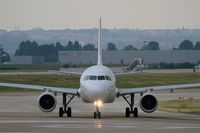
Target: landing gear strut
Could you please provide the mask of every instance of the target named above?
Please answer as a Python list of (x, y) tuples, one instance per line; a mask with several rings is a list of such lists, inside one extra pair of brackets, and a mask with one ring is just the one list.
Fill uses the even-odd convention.
[[(68, 107), (68, 105), (74, 97), (75, 96), (70, 96), (65, 93), (63, 93), (63, 107), (60, 107), (59, 110), (59, 117), (63, 117), (63, 113), (64, 115), (66, 112), (67, 116), (67, 117), (71, 117), (71, 107)], [(67, 95), (69, 98), (68, 102), (67, 100)]]
[(101, 116), (100, 107), (102, 103), (100, 102), (102, 101), (98, 101), (94, 103), (96, 107), (96, 112), (94, 112), (94, 119), (99, 118), (100, 120)]
[[(133, 114), (135, 116), (133, 117), (138, 117), (138, 109), (136, 106), (134, 109), (134, 94), (130, 94), (130, 96), (126, 97), (128, 96), (123, 96), (123, 97), (129, 105), (131, 107), (126, 107), (125, 115), (126, 117), (130, 117), (130, 114)], [(130, 97), (130, 101), (129, 102), (128, 97)]]

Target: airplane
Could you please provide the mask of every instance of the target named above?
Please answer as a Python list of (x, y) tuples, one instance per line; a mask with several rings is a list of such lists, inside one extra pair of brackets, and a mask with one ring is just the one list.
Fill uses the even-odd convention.
[(154, 91), (165, 90), (184, 89), (189, 88), (200, 87), (200, 83), (190, 84), (169, 85), (161, 86), (142, 87), (136, 88), (120, 88), (122, 89), (116, 87), (116, 80), (115, 75), (125, 74), (129, 72), (121, 73), (113, 73), (110, 68), (103, 65), (102, 60), (102, 50), (101, 41), (102, 37), (101, 28), (101, 18), (100, 18), (98, 34), (98, 56), (97, 65), (92, 66), (88, 68), (82, 73), (70, 72), (65, 72), (71, 74), (80, 75), (80, 88), (68, 88), (54, 87), (34, 85), (26, 84), (4, 83), (0, 83), (0, 86), (4, 87), (8, 87), (23, 88), (37, 90), (43, 90), (44, 92), (39, 96), (38, 100), (38, 104), (41, 111), (46, 112), (51, 112), (55, 109), (57, 104), (56, 95), (58, 93), (62, 93), (62, 104), (64, 105), (59, 108), (59, 117), (63, 117), (64, 113), (68, 117), (72, 117), (72, 110), (69, 106), (70, 102), (76, 97), (81, 98), (84, 103), (94, 103), (96, 110), (93, 115), (95, 119), (99, 118), (100, 120), (101, 116), (100, 107), (106, 103), (112, 103), (116, 100), (114, 98), (123, 97), (130, 107), (126, 107), (125, 112), (125, 117), (129, 117), (132, 113), (134, 117), (138, 117), (138, 109), (135, 105), (135, 94), (140, 94), (141, 96), (139, 104), (142, 111), (147, 113), (151, 113), (156, 110), (158, 105), (158, 101), (156, 97), (152, 92)]

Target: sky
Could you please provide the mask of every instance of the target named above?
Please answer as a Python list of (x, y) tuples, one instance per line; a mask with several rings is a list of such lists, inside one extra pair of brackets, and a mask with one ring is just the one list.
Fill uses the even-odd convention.
[(64, 29), (69, 28), (73, 29), (94, 28), (98, 28), (98, 20), (101, 15), (104, 29), (105, 28), (111, 29), (115, 28), (148, 29), (168, 29), (181, 28), (183, 27), (193, 29), (200, 29), (200, 0), (0, 0), (0, 29), (12, 30), (15, 29), (31, 29), (35, 28), (52, 29)]

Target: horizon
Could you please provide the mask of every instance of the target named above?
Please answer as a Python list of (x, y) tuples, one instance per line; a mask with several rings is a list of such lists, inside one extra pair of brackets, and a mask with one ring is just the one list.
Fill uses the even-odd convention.
[[(0, 30), (7, 31), (5, 32), (19, 31), (23, 31), (27, 32), (25, 31), (38, 30), (49, 31), (53, 30), (51, 31), (68, 30), (98, 30), (98, 28), (76, 28), (78, 29), (74, 28), (68, 28), (56, 29), (52, 29), (38, 28), (22, 29), (17, 29), (19, 28), (15, 29), (6, 29), (0, 28)], [(164, 30), (200, 30), (200, 28), (191, 28), (181, 27), (179, 28), (178, 26), (177, 28), (163, 29), (165, 28), (161, 29), (163, 28), (155, 29), (151, 28), (153, 29), (147, 29), (131, 28), (102, 28), (102, 30), (133, 30), (137, 31), (135, 30), (140, 31), (149, 31), (153, 30), (151, 31), (161, 30), (159, 31)]]

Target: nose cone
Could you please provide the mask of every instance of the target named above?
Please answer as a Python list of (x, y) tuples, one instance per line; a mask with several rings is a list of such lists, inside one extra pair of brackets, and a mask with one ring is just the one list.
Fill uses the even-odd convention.
[(87, 96), (90, 101), (99, 100), (100, 100), (104, 101), (109, 95), (109, 93), (110, 85), (105, 84), (101, 83), (93, 83), (89, 84), (85, 84), (84, 86), (86, 91), (85, 90), (85, 95)]

